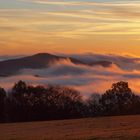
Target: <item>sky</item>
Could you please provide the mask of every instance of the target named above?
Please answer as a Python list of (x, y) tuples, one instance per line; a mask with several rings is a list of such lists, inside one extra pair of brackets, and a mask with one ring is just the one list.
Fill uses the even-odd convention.
[(63, 53), (82, 53), (89, 52), (93, 53), (110, 54), (132, 55), (140, 57), (140, 1), (136, 0), (71, 0), (0, 0), (0, 55), (8, 55), (31, 54), (40, 52)]
[[(103, 93), (106, 89), (110, 88), (112, 83), (122, 80), (124, 81), (128, 81), (134, 92), (140, 94), (140, 40), (140, 0), (0, 0), (0, 60), (25, 56), (42, 52), (70, 56), (76, 55), (79, 59), (96, 60), (102, 61), (105, 60), (113, 62), (112, 66), (107, 68), (98, 66), (94, 67), (87, 67), (79, 65), (75, 65), (70, 62), (59, 62), (58, 64), (52, 65), (49, 69), (39, 70), (26, 70), (19, 75), (17, 75), (5, 78), (0, 78), (0, 85), (6, 88), (11, 86), (14, 83), (21, 79), (32, 84), (59, 84), (73, 87), (83, 93), (87, 93), (88, 94), (92, 92)], [(42, 77), (35, 77), (38, 73)]]

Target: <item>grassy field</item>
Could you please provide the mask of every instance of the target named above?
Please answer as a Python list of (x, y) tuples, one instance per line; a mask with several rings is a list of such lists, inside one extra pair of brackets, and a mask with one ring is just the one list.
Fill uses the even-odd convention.
[(70, 120), (54, 121), (36, 122), (20, 123), (4, 124), (0, 124), (0, 140), (140, 140), (140, 116), (118, 116), (116, 117), (108, 117), (92, 118), (84, 119)]

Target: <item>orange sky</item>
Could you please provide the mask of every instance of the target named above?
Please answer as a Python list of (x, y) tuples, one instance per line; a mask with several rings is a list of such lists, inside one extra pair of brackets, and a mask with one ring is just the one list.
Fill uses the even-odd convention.
[(135, 0), (134, 1), (124, 0), (118, 0), (117, 2), (114, 0), (86, 0), (88, 1), (82, 0), (71, 1), (67, 0), (7, 0), (5, 1), (0, 1), (0, 53), (1, 55), (10, 54), (10, 55), (17, 54), (28, 54), (40, 52), (48, 52), (71, 53), (81, 53), (85, 52), (102, 53), (107, 53), (130, 54), (140, 56), (140, 2)]

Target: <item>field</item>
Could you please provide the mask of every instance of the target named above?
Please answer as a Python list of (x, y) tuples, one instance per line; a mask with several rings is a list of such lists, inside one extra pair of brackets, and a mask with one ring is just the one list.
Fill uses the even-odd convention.
[(140, 116), (119, 116), (115, 117), (108, 117), (92, 118), (82, 119), (72, 120), (52, 121), (38, 122), (18, 123), (0, 124), (0, 140), (140, 140)]

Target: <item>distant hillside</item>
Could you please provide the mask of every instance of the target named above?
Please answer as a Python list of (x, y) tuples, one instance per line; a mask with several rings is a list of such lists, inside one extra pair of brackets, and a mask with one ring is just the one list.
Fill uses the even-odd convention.
[(113, 63), (106, 61), (99, 61), (92, 63), (87, 63), (75, 58), (69, 57), (63, 57), (50, 54), (46, 53), (38, 53), (40, 54), (36, 54), (32, 56), (25, 57), (14, 59), (7, 60), (3, 61), (0, 62), (0, 76), (3, 77), (14, 75), (19, 73), (21, 71), (19, 70), (26, 69), (40, 69), (49, 67), (50, 64), (55, 64), (55, 62), (62, 60), (64, 60), (69, 59), (72, 63), (77, 64), (93, 66), (96, 65), (100, 65), (104, 67), (107, 67), (111, 65)]
[[(48, 67), (50, 63), (54, 63), (54, 62), (67, 59), (66, 57), (62, 57), (49, 54), (45, 53), (42, 53), (38, 54), (31, 56), (15, 59), (8, 60), (0, 62), (0, 76), (8, 76), (18, 74), (19, 71), (23, 69), (39, 69), (46, 68)], [(69, 58), (71, 61), (72, 62), (76, 64), (85, 64), (81, 62), (80, 61), (73, 58)]]

